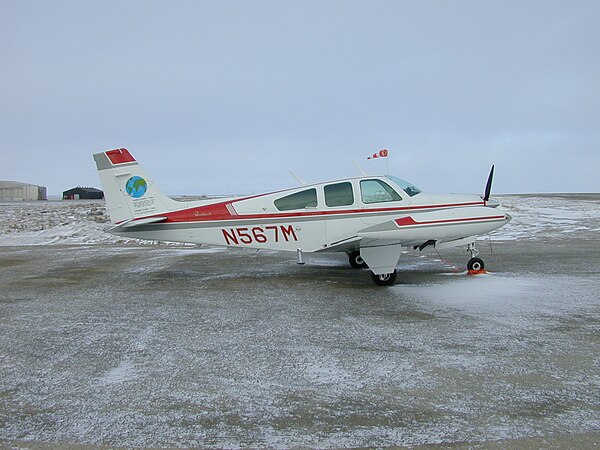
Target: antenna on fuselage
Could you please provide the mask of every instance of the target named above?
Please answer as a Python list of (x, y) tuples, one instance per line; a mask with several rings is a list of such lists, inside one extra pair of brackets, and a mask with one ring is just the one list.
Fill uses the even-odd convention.
[(228, 192), (232, 198), (237, 198), (237, 195), (234, 194), (228, 186), (226, 186), (226, 188)]
[(361, 176), (368, 176), (368, 173), (360, 166), (353, 160), (352, 161), (352, 162), (355, 167), (358, 171)]
[(290, 170), (289, 172), (298, 182), (301, 186), (304, 186), (308, 184), (293, 172)]

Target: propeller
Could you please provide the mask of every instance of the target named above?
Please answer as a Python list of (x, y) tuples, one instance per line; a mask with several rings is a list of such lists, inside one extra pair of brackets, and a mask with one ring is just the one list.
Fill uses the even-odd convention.
[(484, 202), (490, 201), (489, 200), (491, 192), (493, 178), (494, 170), (494, 165), (492, 165), (491, 170), (488, 177), (485, 189), (484, 197), (483, 198)]

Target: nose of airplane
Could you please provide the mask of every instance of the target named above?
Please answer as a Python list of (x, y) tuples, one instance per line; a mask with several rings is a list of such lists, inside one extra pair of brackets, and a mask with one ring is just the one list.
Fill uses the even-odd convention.
[(511, 221), (512, 220), (512, 216), (510, 214), (506, 213), (504, 213), (506, 219), (505, 219), (507, 223)]
[(485, 206), (495, 208), (496, 208), (501, 204), (497, 201), (492, 199), (490, 199), (485, 202)]

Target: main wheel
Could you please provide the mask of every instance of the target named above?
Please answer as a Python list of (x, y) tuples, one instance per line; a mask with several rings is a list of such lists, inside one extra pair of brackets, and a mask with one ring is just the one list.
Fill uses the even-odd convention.
[(376, 285), (381, 286), (388, 286), (393, 285), (396, 279), (397, 275), (397, 271), (395, 270), (391, 273), (376, 275), (372, 272), (371, 271), (371, 276), (372, 280)]
[(359, 251), (355, 251), (350, 253), (349, 254), (349, 262), (352, 268), (359, 269), (368, 267), (367, 266), (367, 265), (363, 258), (361, 256)]
[(479, 271), (483, 270), (485, 266), (483, 260), (479, 258), (472, 258), (468, 261), (467, 265), (467, 269), (470, 271)]

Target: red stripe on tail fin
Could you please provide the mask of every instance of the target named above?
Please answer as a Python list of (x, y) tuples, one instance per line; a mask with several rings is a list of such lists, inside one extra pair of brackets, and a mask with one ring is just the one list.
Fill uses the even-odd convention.
[(135, 160), (128, 150), (124, 148), (116, 149), (105, 152), (107, 156), (110, 160), (113, 165), (121, 164), (124, 163), (135, 162)]

